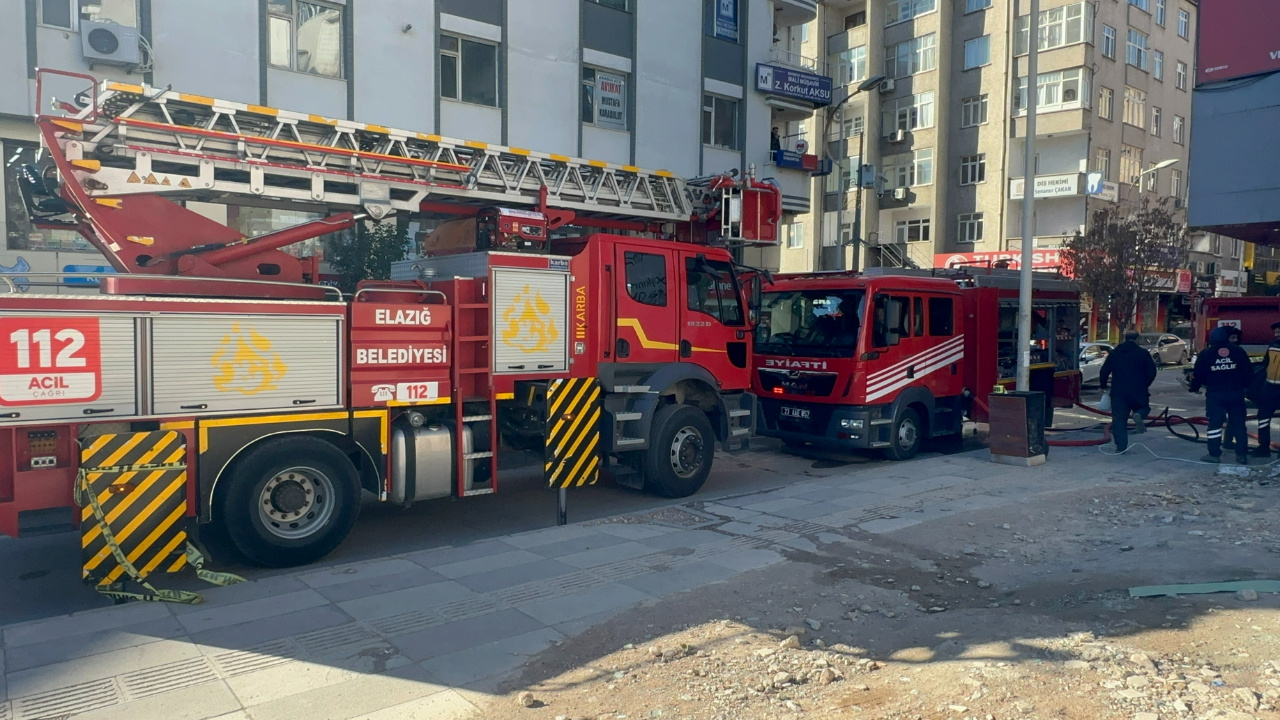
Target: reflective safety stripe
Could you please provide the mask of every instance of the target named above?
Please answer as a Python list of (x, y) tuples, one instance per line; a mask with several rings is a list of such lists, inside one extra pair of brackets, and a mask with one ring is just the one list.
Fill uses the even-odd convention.
[(602, 391), (598, 381), (592, 377), (549, 381), (547, 396), (548, 411), (544, 461), (545, 478), (549, 486), (556, 489), (597, 483), (601, 471), (599, 437), (602, 414)]

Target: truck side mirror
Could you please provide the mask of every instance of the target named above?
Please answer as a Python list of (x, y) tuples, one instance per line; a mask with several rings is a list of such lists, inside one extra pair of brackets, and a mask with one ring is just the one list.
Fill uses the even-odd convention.
[(762, 278), (760, 274), (756, 273), (751, 276), (750, 281), (749, 316), (750, 322), (753, 326), (758, 323), (759, 313), (762, 303)]

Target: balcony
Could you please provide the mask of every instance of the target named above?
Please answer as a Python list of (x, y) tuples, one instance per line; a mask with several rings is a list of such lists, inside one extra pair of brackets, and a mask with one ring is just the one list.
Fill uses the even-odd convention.
[(772, 145), (765, 171), (766, 178), (774, 181), (782, 192), (782, 207), (784, 212), (805, 213), (810, 210), (811, 183), (813, 175), (818, 173), (825, 163), (812, 153), (804, 135), (797, 134), (781, 137)]
[(774, 25), (780, 28), (806, 24), (816, 19), (818, 0), (773, 0), (774, 14)]
[(816, 58), (804, 56), (786, 49), (781, 43), (775, 43), (771, 49), (771, 59), (774, 64), (780, 64), (822, 75), (828, 74), (826, 64)]

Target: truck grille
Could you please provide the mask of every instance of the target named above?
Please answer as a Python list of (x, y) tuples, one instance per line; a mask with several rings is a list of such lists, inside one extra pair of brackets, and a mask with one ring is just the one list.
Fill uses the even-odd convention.
[(837, 374), (828, 372), (795, 371), (768, 369), (759, 369), (759, 374), (762, 387), (766, 393), (771, 393), (780, 388), (785, 394), (827, 397), (831, 395), (837, 378)]

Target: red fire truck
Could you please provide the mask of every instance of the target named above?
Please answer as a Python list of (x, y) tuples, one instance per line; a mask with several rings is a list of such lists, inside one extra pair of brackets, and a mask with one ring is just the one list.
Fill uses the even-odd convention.
[[(983, 399), (996, 388), (1011, 388), (1016, 368), (1018, 273), (999, 269), (935, 270), (874, 269), (866, 272), (781, 276), (764, 289), (756, 332), (754, 383), (762, 407), (758, 432), (793, 445), (812, 443), (848, 449), (882, 449), (891, 459), (907, 459), (916, 454), (925, 439), (960, 434), (965, 413), (980, 422), (987, 420), (985, 404), (970, 402), (975, 394)], [(1035, 273), (1031, 389), (1045, 391), (1053, 399), (1049, 406), (1069, 406), (1079, 398), (1079, 291), (1075, 284), (1055, 274)]]
[[(543, 455), (545, 476), (553, 488), (590, 484), (609, 471), (621, 483), (676, 498), (697, 492), (710, 470), (715, 442), (744, 444), (754, 427), (750, 329), (743, 271), (733, 263), (727, 242), (774, 244), (777, 236), (779, 191), (771, 185), (733, 174), (687, 181), (664, 172), (465, 141), (86, 77), (41, 72), (43, 90), (70, 77), (85, 77), (86, 89), (57, 105), (67, 112), (36, 119), (50, 164), (28, 169), (24, 193), (31, 212), (42, 223), (75, 227), (109, 259), (116, 273), (101, 276), (99, 295), (42, 294), (36, 274), (29, 293), (0, 290), (0, 532), (17, 537), (28, 512), (80, 505), (85, 578), (101, 586), (182, 568), (190, 519), (219, 524), (237, 549), (255, 563), (278, 567), (306, 563), (332, 551), (353, 527), (364, 491), (395, 504), (498, 490), (500, 445)], [(319, 262), (281, 249), (333, 231), (403, 213), (414, 217), (476, 217), (472, 252), (425, 257), (397, 268), (404, 281), (366, 282), (350, 297), (318, 284)], [(194, 211), (190, 201), (306, 209), (326, 218), (251, 239)]]

